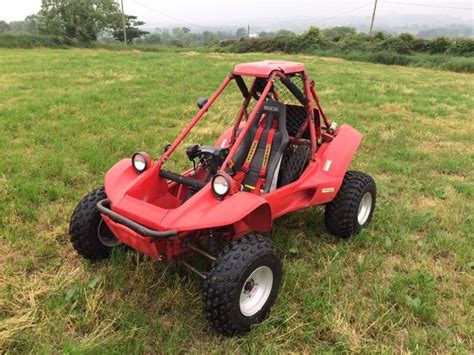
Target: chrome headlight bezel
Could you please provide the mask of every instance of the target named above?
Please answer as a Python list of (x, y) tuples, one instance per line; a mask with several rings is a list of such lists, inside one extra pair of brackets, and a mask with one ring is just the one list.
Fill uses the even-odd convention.
[(217, 198), (222, 199), (230, 193), (232, 184), (231, 178), (226, 174), (218, 173), (212, 178), (211, 185), (212, 190), (214, 194)]
[(136, 152), (132, 157), (131, 162), (132, 160), (132, 165), (135, 170), (138, 174), (140, 174), (147, 170), (151, 165), (151, 158), (148, 153), (142, 152)]

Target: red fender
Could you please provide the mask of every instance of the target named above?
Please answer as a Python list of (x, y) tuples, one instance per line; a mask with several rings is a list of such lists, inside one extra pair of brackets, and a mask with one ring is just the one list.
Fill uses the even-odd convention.
[(131, 163), (131, 159), (122, 159), (113, 166), (106, 174), (104, 180), (104, 184), (107, 196), (111, 201), (116, 202), (120, 201), (124, 196), (127, 191), (134, 186), (140, 176), (136, 172), (133, 167)]
[[(317, 187), (316, 192), (310, 204), (320, 204), (327, 203), (333, 200), (340, 188), (346, 172), (360, 144), (362, 137), (358, 131), (349, 125), (342, 125), (338, 131), (336, 136), (331, 142), (325, 143), (321, 146), (316, 155), (317, 170), (311, 178)], [(311, 181), (306, 182), (311, 184)]]

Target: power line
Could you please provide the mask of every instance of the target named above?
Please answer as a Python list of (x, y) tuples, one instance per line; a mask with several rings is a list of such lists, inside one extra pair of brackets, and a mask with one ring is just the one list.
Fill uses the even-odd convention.
[[(159, 15), (180, 23), (188, 25), (202, 28), (213, 29), (219, 29), (218, 27), (208, 26), (203, 25), (195, 23), (180, 19), (157, 10), (146, 5), (136, 0), (130, 0), (138, 5), (147, 10), (155, 13)], [(471, 8), (458, 7), (437, 5), (428, 4), (412, 3), (401, 2), (391, 1), (385, 1), (382, 3), (389, 4), (394, 4), (411, 6), (426, 7), (441, 8), (445, 9), (466, 10), (472, 11)], [(372, 3), (365, 3), (364, 5), (357, 7), (323, 19), (316, 21), (319, 23), (325, 22), (330, 20), (347, 14), (352, 13), (372, 5)]]
[(320, 22), (324, 22), (340, 16), (354, 12), (355, 12), (361, 9), (372, 5), (371, 3), (367, 3), (359, 7), (355, 8), (349, 10), (338, 14), (330, 17), (324, 18), (320, 20), (317, 21)]
[[(207, 26), (202, 25), (183, 20), (154, 9), (136, 0), (130, 0), (132, 1), (141, 7), (165, 17), (181, 23), (198, 27), (207, 28), (211, 28), (217, 29), (217, 27)], [(332, 16), (318, 20), (318, 22), (324, 22), (340, 16), (354, 12), (371, 5), (371, 3), (366, 3), (366, 4)]]
[(387, 1), (383, 3), (391, 4), (395, 4), (411, 6), (424, 7), (440, 8), (444, 9), (448, 9), (465, 10), (471, 11), (474, 9), (470, 8), (458, 7), (449, 6), (437, 5), (427, 4), (413, 3), (397, 2)]
[(215, 27), (207, 26), (202, 25), (186, 21), (187, 20), (182, 20), (175, 17), (162, 12), (154, 9), (150, 7), (135, 0), (130, 0), (132, 1), (143, 8), (160, 15), (180, 23), (186, 24), (192, 26), (198, 27), (211, 29), (215, 29)]

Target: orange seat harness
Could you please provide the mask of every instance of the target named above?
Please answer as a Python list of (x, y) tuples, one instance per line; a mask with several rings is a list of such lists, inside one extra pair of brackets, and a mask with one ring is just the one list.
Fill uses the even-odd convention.
[[(272, 126), (269, 131), (267, 136), (264, 154), (256, 185), (252, 186), (246, 183), (243, 187), (250, 190), (254, 193), (259, 194), (263, 190), (266, 180), (267, 168), (270, 156), (276, 129), (277, 129), (278, 121), (275, 116)], [(250, 170), (251, 163), (252, 163), (267, 122), (268, 116), (265, 114), (261, 120), (248, 154), (239, 172), (235, 176), (235, 180), (242, 184), (246, 176)]]

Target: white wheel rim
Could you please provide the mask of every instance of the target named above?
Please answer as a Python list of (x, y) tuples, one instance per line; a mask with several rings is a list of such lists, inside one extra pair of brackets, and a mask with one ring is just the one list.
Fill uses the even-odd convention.
[(362, 225), (367, 222), (368, 219), (372, 208), (372, 196), (370, 192), (366, 192), (363, 196), (360, 202), (358, 210), (358, 216), (357, 216), (359, 225)]
[(97, 235), (99, 240), (104, 246), (112, 248), (121, 244), (121, 241), (114, 236), (110, 230), (105, 231), (104, 228), (106, 228), (106, 224), (104, 222), (102, 218), (99, 224), (97, 231)]
[(261, 266), (254, 270), (244, 283), (241, 292), (239, 305), (241, 313), (245, 316), (252, 316), (261, 310), (269, 298), (272, 289), (273, 281), (273, 271), (267, 266)]

